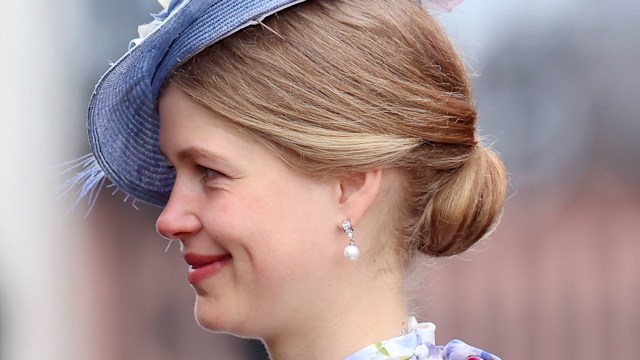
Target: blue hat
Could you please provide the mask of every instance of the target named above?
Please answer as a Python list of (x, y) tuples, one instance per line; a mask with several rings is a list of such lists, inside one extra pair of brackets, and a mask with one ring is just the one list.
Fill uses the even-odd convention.
[(243, 28), (260, 23), (265, 17), (305, 0), (172, 0), (162, 13), (154, 15), (154, 21), (139, 28), (141, 38), (132, 41), (129, 51), (113, 65), (100, 80), (90, 101), (88, 113), (88, 135), (93, 154), (81, 159), (82, 171), (69, 181), (66, 188), (81, 184), (76, 202), (88, 195), (92, 204), (107, 178), (129, 197), (161, 207), (167, 202), (175, 180), (175, 173), (161, 154), (159, 148), (159, 126), (158, 97), (163, 84), (177, 67), (205, 48)]

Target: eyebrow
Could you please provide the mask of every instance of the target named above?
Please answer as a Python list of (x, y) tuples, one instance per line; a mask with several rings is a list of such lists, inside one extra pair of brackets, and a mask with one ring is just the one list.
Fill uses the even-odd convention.
[[(229, 163), (226, 159), (216, 153), (200, 147), (195, 146), (191, 146), (180, 150), (176, 153), (176, 159), (181, 161), (190, 160), (203, 157), (219, 162), (224, 163)], [(169, 159), (166, 153), (161, 150), (160, 148), (160, 152), (165, 158)]]

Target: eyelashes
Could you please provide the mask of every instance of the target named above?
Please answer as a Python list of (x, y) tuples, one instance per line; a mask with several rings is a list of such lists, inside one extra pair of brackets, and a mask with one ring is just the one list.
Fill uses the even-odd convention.
[[(205, 185), (209, 183), (213, 184), (214, 181), (224, 178), (230, 178), (226, 174), (219, 171), (203, 165), (197, 163), (193, 163), (190, 165), (191, 169), (189, 171), (187, 167), (181, 166), (181, 172), (189, 173), (193, 176), (197, 176), (201, 182)], [(166, 167), (171, 171), (177, 174), (178, 172), (174, 164), (167, 163)]]
[(225, 175), (221, 173), (220, 172), (210, 168), (204, 166), (198, 165), (197, 164), (198, 169), (204, 178), (204, 180), (207, 180), (221, 176)]

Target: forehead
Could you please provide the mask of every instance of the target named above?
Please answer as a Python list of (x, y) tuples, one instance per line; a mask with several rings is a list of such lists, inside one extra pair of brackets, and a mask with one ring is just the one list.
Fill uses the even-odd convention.
[(223, 117), (191, 99), (179, 86), (170, 83), (162, 93), (159, 103), (160, 121), (160, 147), (165, 156), (169, 152), (193, 155), (206, 155), (208, 148), (210, 153), (214, 149), (223, 151), (227, 148), (233, 147), (242, 148), (248, 151), (257, 151), (260, 145), (255, 137), (240, 129)]

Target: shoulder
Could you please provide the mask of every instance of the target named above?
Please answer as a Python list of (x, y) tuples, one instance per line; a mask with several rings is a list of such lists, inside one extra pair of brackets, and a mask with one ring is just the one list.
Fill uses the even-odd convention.
[(435, 325), (428, 323), (423, 323), (419, 324), (413, 319), (411, 319), (412, 326), (409, 333), (389, 339), (377, 342), (368, 346), (349, 356), (344, 360), (500, 360), (500, 358), (492, 354), (467, 344), (459, 340), (454, 340), (443, 346), (436, 346), (434, 336)]
[(500, 358), (494, 355), (482, 350), (475, 347), (469, 345), (459, 340), (453, 340), (445, 346), (441, 347), (444, 356), (443, 359), (448, 360), (500, 360)]

